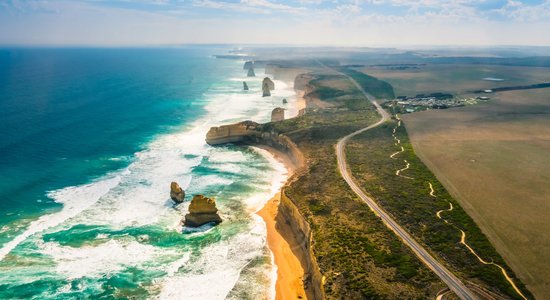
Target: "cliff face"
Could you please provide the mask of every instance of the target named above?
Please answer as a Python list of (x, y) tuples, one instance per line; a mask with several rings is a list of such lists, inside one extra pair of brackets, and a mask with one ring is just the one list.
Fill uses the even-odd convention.
[(295, 166), (302, 166), (304, 162), (304, 158), (303, 155), (294, 142), (286, 136), (273, 131), (264, 130), (264, 126), (252, 121), (245, 121), (239, 123), (210, 128), (206, 136), (206, 143), (210, 145), (218, 145), (232, 143), (251, 145), (265, 146), (273, 148), (287, 155)]
[[(277, 229), (281, 234), (292, 246), (293, 251), (300, 261), (305, 271), (304, 278), (304, 283), (307, 296), (308, 299), (324, 299), (322, 283), (323, 277), (320, 271), (311, 246), (311, 231), (309, 225), (304, 217), (300, 213), (293, 201), (287, 197), (283, 189), (278, 213), (276, 218), (277, 222)], [(211, 145), (217, 145), (231, 143), (271, 147), (285, 154), (294, 164), (297, 168), (301, 168), (305, 166), (305, 159), (302, 153), (294, 142), (286, 136), (273, 131), (266, 130), (263, 125), (250, 121), (245, 121), (239, 123), (217, 127), (212, 127), (207, 134), (206, 142)]]
[(310, 81), (315, 78), (313, 75), (309, 74), (301, 74), (297, 76), (296, 75), (294, 82), (294, 86), (295, 90), (305, 91), (303, 92), (306, 94), (310, 93), (313, 90), (309, 84)]
[(319, 270), (316, 258), (312, 248), (312, 235), (309, 224), (306, 220), (300, 213), (297, 207), (291, 199), (286, 194), (283, 187), (281, 193), (280, 202), (276, 219), (276, 227), (285, 240), (289, 241), (293, 251), (300, 261), (304, 270), (304, 288), (307, 295), (307, 299), (324, 299), (325, 297), (323, 290), (323, 277)]

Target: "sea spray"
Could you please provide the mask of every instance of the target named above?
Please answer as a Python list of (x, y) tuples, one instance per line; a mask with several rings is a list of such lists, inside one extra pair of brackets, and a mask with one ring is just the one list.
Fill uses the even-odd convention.
[[(0, 262), (0, 270), (10, 273), (0, 279), (0, 283), (5, 289), (0, 294), (0, 298), (43, 297), (47, 298), (105, 296), (114, 295), (131, 297), (137, 294), (143, 297), (202, 299), (222, 299), (229, 295), (240, 295), (245, 288), (255, 295), (271, 294), (276, 274), (266, 242), (265, 224), (255, 213), (278, 191), (286, 179), (286, 169), (264, 150), (233, 146), (211, 147), (203, 142), (209, 127), (249, 119), (259, 122), (268, 121), (272, 109), (281, 105), (282, 97), (292, 100), (293, 91), (282, 82), (275, 81), (276, 89), (270, 98), (261, 98), (259, 80), (248, 79), (250, 90), (246, 92), (241, 91), (241, 62), (231, 62), (233, 72), (228, 79), (214, 83), (203, 93), (205, 114), (177, 129), (172, 128), (166, 133), (156, 135), (138, 151), (132, 155), (102, 156), (101, 161), (127, 163), (126, 167), (95, 179), (90, 183), (69, 186), (51, 191), (48, 197), (64, 205), (60, 211), (42, 216), (7, 244), (2, 245), (3, 258), (10, 252), (10, 258)], [(189, 195), (200, 193), (215, 197), (225, 222), (206, 231), (185, 234), (176, 226), (187, 209), (188, 202), (174, 207), (168, 196), (168, 184), (176, 179)], [(31, 281), (34, 289), (20, 288)]]

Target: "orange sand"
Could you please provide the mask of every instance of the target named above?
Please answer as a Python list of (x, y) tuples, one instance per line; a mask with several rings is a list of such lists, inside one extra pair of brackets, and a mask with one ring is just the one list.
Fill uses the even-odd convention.
[(267, 230), (267, 243), (273, 254), (275, 263), (277, 267), (276, 296), (275, 300), (287, 300), (306, 299), (303, 283), (303, 279), (304, 271), (298, 259), (293, 253), (289, 244), (276, 229), (276, 217), (280, 200), (280, 194), (277, 194), (270, 200), (266, 204), (257, 214), (262, 217), (266, 224)]

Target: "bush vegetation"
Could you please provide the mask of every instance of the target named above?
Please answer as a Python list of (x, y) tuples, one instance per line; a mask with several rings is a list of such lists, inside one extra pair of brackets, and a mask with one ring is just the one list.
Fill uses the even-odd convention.
[[(356, 89), (333, 91), (334, 86), (328, 83), (334, 80), (349, 80), (343, 76), (331, 75), (317, 75), (312, 85), (323, 92), (317, 94), (323, 100), (335, 104), (332, 108), (310, 110), (301, 117), (263, 125), (265, 130), (274, 130), (291, 138), (300, 148), (307, 160), (307, 169), (294, 175), (285, 188), (286, 193), (306, 219), (312, 230), (312, 248), (322, 273), (325, 277), (324, 290), (328, 299), (421, 299), (434, 298), (436, 293), (445, 286), (382, 222), (351, 190), (339, 173), (335, 155), (335, 145), (340, 138), (377, 121), (379, 117), (372, 105), (364, 97), (360, 97)], [(480, 264), (459, 242), (460, 232), (435, 217), (436, 211), (448, 208), (448, 202), (454, 203), (454, 210), (444, 216), (468, 233), (468, 242), (482, 256), (506, 267), (509, 273), (513, 274), (477, 226), (415, 155), (403, 126), (396, 132), (406, 151), (396, 160), (389, 158), (397, 150), (391, 133), (396, 121), (392, 121), (362, 134), (350, 141), (346, 150), (349, 164), (357, 181), (401, 224), (419, 241), (461, 277), (502, 294), (517, 298), (517, 294), (512, 290), (497, 268)], [(346, 70), (361, 83), (367, 92), (380, 96), (391, 91), (383, 84), (377, 86), (375, 91), (370, 90), (373, 81), (370, 76), (351, 70)], [(395, 176), (395, 170), (405, 167), (402, 159), (406, 159), (412, 164), (406, 174), (413, 180)], [(430, 197), (428, 182), (433, 184), (438, 198)], [(521, 283), (514, 277), (515, 282), (529, 295)]]
[(387, 82), (383, 81), (371, 76), (361, 72), (352, 69), (346, 68), (342, 68), (338, 70), (354, 78), (363, 88), (366, 91), (372, 95), (376, 98), (381, 99), (395, 99), (394, 88)]

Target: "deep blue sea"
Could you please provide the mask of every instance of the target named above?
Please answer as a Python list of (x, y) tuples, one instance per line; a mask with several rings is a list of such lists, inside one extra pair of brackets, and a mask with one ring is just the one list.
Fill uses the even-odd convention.
[[(274, 283), (271, 256), (265, 242), (265, 224), (255, 213), (285, 180), (286, 172), (281, 164), (259, 149), (231, 146), (213, 148), (204, 143), (204, 135), (211, 126), (248, 119), (264, 122), (269, 120), (270, 112), (286, 97), (292, 105), (294, 91), (278, 80), (272, 97), (261, 98), (262, 70), (257, 70), (258, 77), (247, 79), (242, 61), (215, 59), (212, 54), (225, 54), (230, 48), (208, 46), (158, 49), (0, 49), (0, 274), (0, 298), (69, 299), (87, 297), (110, 299), (138, 298), (187, 299), (263, 298), (271, 295)], [(215, 228), (206, 227), (193, 231), (183, 229), (179, 223), (193, 194), (199, 193), (216, 198), (224, 222)], [(178, 181), (187, 193), (186, 203), (175, 207), (169, 198), (170, 181)], [(250, 91), (242, 91), (242, 80), (248, 81)]]

